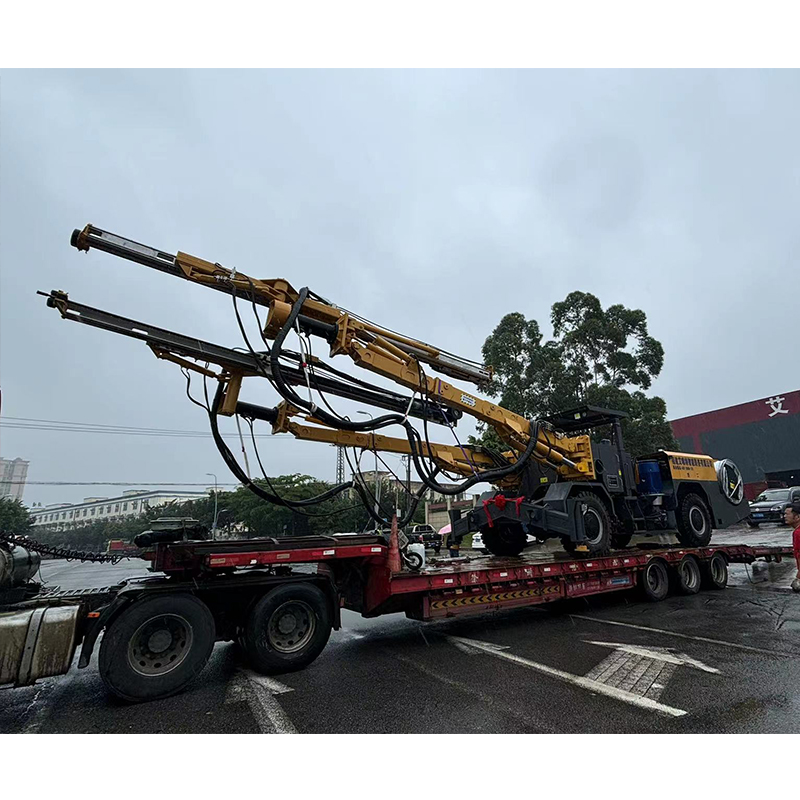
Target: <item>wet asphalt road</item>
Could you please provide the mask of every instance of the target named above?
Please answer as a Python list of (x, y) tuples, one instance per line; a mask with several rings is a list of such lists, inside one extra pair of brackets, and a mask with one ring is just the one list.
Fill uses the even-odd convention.
[[(784, 590), (795, 572), (790, 563), (766, 569), (732, 568), (732, 587), (722, 592), (706, 591), (692, 597), (671, 597), (658, 604), (643, 603), (631, 592), (534, 609), (525, 609), (425, 624), (394, 615), (370, 621), (345, 611), (343, 629), (333, 633), (325, 651), (308, 669), (264, 683), (247, 671), (234, 645), (218, 644), (200, 679), (181, 695), (154, 703), (127, 705), (107, 696), (95, 666), (22, 689), (0, 689), (0, 732), (214, 732), (415, 733), (658, 732), (797, 732), (800, 707), (800, 596)], [(144, 562), (126, 562), (115, 567), (47, 562), (42, 571), (47, 582), (64, 588), (107, 584), (144, 570)], [(787, 530), (766, 528), (755, 532), (740, 530), (717, 534), (718, 541), (787, 544)]]

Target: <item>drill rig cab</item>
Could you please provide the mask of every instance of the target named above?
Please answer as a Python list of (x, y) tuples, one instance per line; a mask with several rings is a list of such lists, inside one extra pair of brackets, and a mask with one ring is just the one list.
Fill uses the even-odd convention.
[[(172, 254), (88, 225), (72, 234), (71, 245), (82, 251), (96, 249), (230, 295), (245, 348), (229, 349), (73, 302), (64, 292), (51, 291), (47, 302), (65, 318), (144, 341), (158, 357), (217, 382), (216, 395), (206, 409), (217, 448), (234, 475), (261, 498), (296, 510), (329, 499), (344, 491), (356, 492), (379, 528), (391, 525), (391, 512), (383, 512), (363, 481), (347, 481), (308, 501), (289, 501), (255, 483), (242, 469), (218, 432), (217, 417), (234, 415), (271, 424), (271, 432), (363, 451), (383, 451), (409, 457), (423, 487), (410, 498), (399, 526), (407, 524), (423, 494), (428, 491), (454, 496), (484, 482), (497, 488), (465, 516), (452, 515), (452, 531), (457, 538), (479, 529), (488, 550), (497, 555), (518, 555), (526, 545), (526, 529), (540, 539), (559, 537), (568, 551), (594, 556), (626, 545), (634, 534), (673, 529), (686, 546), (707, 544), (713, 528), (723, 527), (747, 516), (740, 473), (730, 461), (716, 463), (708, 456), (661, 452), (635, 462), (624, 449), (619, 412), (587, 406), (533, 421), (427, 373), (427, 369), (484, 388), (492, 378), (491, 369), (370, 321), (304, 288), (297, 291), (286, 279), (255, 279), (237, 270), (181, 252)], [(406, 391), (394, 392), (338, 370), (312, 353), (312, 339), (324, 340), (330, 357), (347, 356), (359, 367), (398, 384)], [(502, 452), (484, 446), (463, 444), (454, 431), (459, 419), (466, 414), (492, 428), (505, 447)], [(239, 400), (243, 380), (257, 377), (273, 386), (281, 401), (273, 407)], [(388, 411), (361, 423), (335, 411), (326, 398), (331, 395)], [(237, 303), (256, 319), (259, 350), (252, 348)], [(429, 440), (429, 426), (449, 429), (455, 443), (443, 444)], [(455, 487), (438, 482), (439, 473), (461, 480)], [(299, 351), (286, 346), (288, 336), (297, 336)], [(381, 432), (392, 426), (401, 436), (388, 436)], [(267, 308), (266, 321), (260, 318), (258, 308)]]
[(540, 461), (530, 460), (522, 474), (517, 498), (499, 492), (482, 495), (480, 505), (468, 513), (451, 511), (452, 530), (462, 536), (471, 531), (480, 531), (486, 548), (496, 555), (517, 555), (524, 549), (528, 533), (539, 539), (559, 537), (566, 552), (598, 555), (627, 547), (632, 537), (675, 530), (679, 542), (688, 548), (708, 545), (713, 530), (734, 524), (746, 516), (748, 505), (744, 497), (741, 473), (731, 461), (716, 462), (709, 456), (661, 451), (634, 460), (624, 448), (621, 420), (628, 416), (622, 412), (587, 405), (542, 418), (557, 436), (588, 434), (595, 478), (582, 481), (562, 477), (558, 471)]

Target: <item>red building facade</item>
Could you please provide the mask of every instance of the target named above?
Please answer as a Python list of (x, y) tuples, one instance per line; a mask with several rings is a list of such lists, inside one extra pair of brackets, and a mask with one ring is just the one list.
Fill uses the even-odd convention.
[(748, 499), (752, 499), (767, 486), (800, 486), (800, 391), (793, 391), (726, 408), (678, 419), (671, 422), (674, 433), (683, 451), (709, 454), (716, 459), (731, 458), (741, 469)]

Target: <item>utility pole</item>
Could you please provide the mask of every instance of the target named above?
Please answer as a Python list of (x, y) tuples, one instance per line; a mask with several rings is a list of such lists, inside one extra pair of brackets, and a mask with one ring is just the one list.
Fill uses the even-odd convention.
[[(375, 459), (375, 505), (374, 509), (376, 517), (380, 518), (380, 490), (381, 486), (378, 469), (378, 463), (377, 450), (374, 451)], [(368, 416), (373, 419), (373, 415), (368, 412), (359, 410), (357, 413)]]
[(406, 513), (408, 512), (413, 501), (411, 495), (411, 455), (409, 455), (404, 457), (406, 464), (406, 491), (407, 489), (405, 508)]
[(336, 446), (336, 484), (341, 484), (345, 482), (345, 465), (344, 448), (341, 446)]
[(217, 515), (218, 501), (217, 480), (217, 476), (212, 473), (207, 473), (205, 474), (214, 478), (214, 516), (212, 526), (212, 540), (216, 539)]

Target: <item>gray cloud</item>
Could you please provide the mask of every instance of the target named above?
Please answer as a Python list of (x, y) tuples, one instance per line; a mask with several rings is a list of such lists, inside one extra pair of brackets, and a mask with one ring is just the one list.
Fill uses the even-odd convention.
[[(171, 251), (184, 250), (263, 277), (283, 276), (391, 327), (476, 359), (482, 342), (503, 314), (516, 309), (546, 325), (550, 305), (576, 287), (644, 310), (666, 351), (665, 369), (653, 389), (665, 397), (674, 417), (796, 388), (787, 367), (794, 359), (792, 298), (798, 291), (799, 122), (797, 72), (585, 71), (342, 71), (321, 72), (8, 71), (0, 74), (0, 362), (4, 415), (168, 428), (205, 429), (203, 413), (185, 400), (182, 375), (138, 343), (63, 322), (34, 292), (60, 287), (82, 302), (233, 346), (241, 343), (227, 298), (99, 253), (79, 254), (67, 245), (70, 231), (88, 222)], [(211, 442), (2, 430), (2, 455), (31, 459), (30, 480), (204, 481), (206, 471), (228, 478)], [(330, 447), (270, 439), (261, 448), (271, 472), (302, 471), (332, 479), (335, 459)], [(30, 487), (26, 502), (78, 499), (92, 490)], [(270, 387), (252, 384), (246, 396), (268, 403)]]

